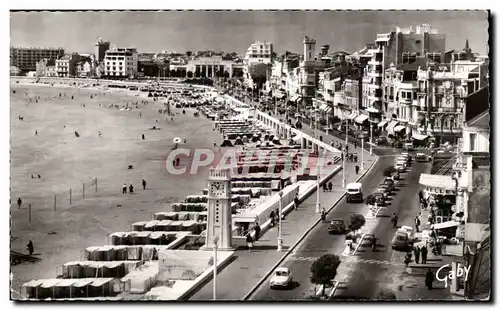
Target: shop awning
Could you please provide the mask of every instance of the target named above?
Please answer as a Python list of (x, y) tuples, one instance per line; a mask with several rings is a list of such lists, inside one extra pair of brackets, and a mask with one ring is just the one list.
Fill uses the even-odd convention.
[(378, 126), (378, 127), (382, 127), (386, 126), (388, 122), (387, 121), (383, 121), (379, 123)]
[(412, 136), (413, 139), (421, 141), (424, 140), (429, 137), (428, 135), (414, 134)]
[(393, 134), (394, 132), (394, 126), (395, 128), (398, 124), (398, 122), (396, 121), (390, 121), (388, 124), (386, 129), (389, 134)]
[(366, 115), (362, 114), (360, 115), (355, 118), (355, 122), (359, 123), (360, 124), (361, 124), (366, 121), (369, 117)]
[(394, 127), (394, 132), (399, 132), (406, 129), (406, 127), (402, 125), (397, 125), (399, 126)]
[(330, 111), (331, 109), (332, 108), (328, 105), (324, 103), (322, 103), (320, 107), (320, 110), (326, 113)]
[(372, 113), (381, 113), (379, 110), (372, 107), (370, 107), (366, 109), (367, 112)]
[(432, 226), (432, 227), (437, 230), (439, 229), (443, 229), (447, 228), (456, 227), (460, 225), (460, 223), (456, 221), (445, 221), (447, 222), (437, 223)]
[(292, 102), (296, 102), (301, 98), (300, 95), (295, 95), (291, 97), (290, 101)]
[(350, 112), (352, 113), (348, 115), (347, 119), (352, 120), (356, 118), (357, 114), (354, 112)]
[(432, 194), (450, 195), (454, 193), (456, 184), (455, 185), (455, 180), (453, 180), (451, 176), (447, 175), (440, 175), (426, 174), (422, 173), (418, 183), (428, 188), (424, 189), (428, 191)]

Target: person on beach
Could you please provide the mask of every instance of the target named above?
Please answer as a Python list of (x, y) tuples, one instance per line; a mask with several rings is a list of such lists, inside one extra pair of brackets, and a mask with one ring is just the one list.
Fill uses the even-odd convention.
[(142, 181), (143, 190), (147, 189), (146, 188), (146, 182), (143, 178)]
[(122, 187), (122, 194), (126, 194), (127, 190), (127, 186), (125, 182)]
[(132, 194), (134, 190), (134, 188), (132, 184), (130, 184), (129, 189), (129, 193)]
[(38, 131), (36, 129), (35, 131), (35, 136), (39, 135), (38, 134)]
[(98, 136), (101, 137), (102, 137), (102, 135), (101, 131), (98, 131)]
[(17, 201), (17, 204), (19, 208), (21, 207), (22, 203), (22, 199), (19, 197)]
[(142, 140), (145, 140), (145, 136), (146, 135), (142, 134)]
[(34, 246), (31, 240), (29, 240), (29, 243), (27, 245), (27, 249), (28, 251), (30, 256), (33, 255), (34, 251)]

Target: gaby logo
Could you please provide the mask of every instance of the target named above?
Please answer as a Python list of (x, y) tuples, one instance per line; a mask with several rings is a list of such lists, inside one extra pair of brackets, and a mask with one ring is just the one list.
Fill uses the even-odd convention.
[(448, 278), (449, 280), (456, 279), (462, 277), (464, 277), (464, 281), (465, 283), (468, 279), (471, 266), (466, 267), (464, 266), (457, 265), (457, 268), (455, 272), (451, 270), (447, 273), (442, 271), (443, 269), (451, 267), (449, 266), (451, 265), (448, 264), (444, 265), (438, 269), (435, 276), (438, 281), (443, 282), (444, 282), (445, 286), (446, 289), (448, 284)]

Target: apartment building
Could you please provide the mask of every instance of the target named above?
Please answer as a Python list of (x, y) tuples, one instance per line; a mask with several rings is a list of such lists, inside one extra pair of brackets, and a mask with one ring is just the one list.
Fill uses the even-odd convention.
[[(253, 79), (258, 75), (263, 77), (270, 76), (270, 72), (267, 72), (268, 65), (270, 70), (273, 60), (273, 43), (266, 41), (256, 41), (250, 45), (245, 54), (243, 61), (243, 74), (245, 82), (249, 87), (253, 87)], [(259, 69), (253, 68), (257, 66)], [(265, 72), (261, 72), (263, 69)]]
[(137, 76), (138, 72), (138, 53), (136, 48), (116, 48), (116, 47), (107, 51), (106, 50), (104, 61), (104, 75), (111, 78), (133, 78)]
[(64, 48), (32, 48), (14, 47), (10, 47), (10, 65), (18, 67), (21, 72), (36, 71), (36, 65), (40, 60), (45, 59), (57, 59), (61, 58), (64, 54)]
[(76, 53), (72, 53), (74, 54), (67, 54), (60, 58), (55, 61), (55, 69), (58, 77), (75, 77), (76, 75), (76, 70), (77, 64), (80, 60), (80, 55)]

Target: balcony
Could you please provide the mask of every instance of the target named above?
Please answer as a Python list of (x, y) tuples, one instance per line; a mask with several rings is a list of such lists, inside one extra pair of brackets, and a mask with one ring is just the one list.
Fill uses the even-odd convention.
[(431, 107), (431, 110), (429, 110), (433, 113), (460, 113), (459, 109), (457, 108), (447, 108), (435, 107)]

